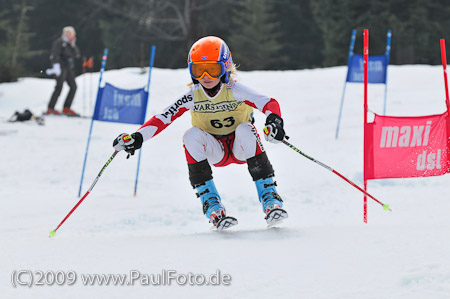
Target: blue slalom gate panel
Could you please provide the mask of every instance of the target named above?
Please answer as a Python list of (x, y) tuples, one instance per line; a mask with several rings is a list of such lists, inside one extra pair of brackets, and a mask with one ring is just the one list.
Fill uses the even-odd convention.
[[(387, 55), (380, 55), (378, 56), (369, 56), (368, 75), (368, 83), (386, 83), (387, 59)], [(364, 59), (363, 55), (353, 54), (349, 62), (348, 67), (348, 71), (347, 75), (346, 82), (364, 83)]]
[(133, 124), (143, 124), (145, 120), (145, 116), (147, 105), (148, 94), (145, 90), (145, 88), (130, 90), (120, 89), (108, 83), (106, 83), (104, 87), (99, 89), (96, 106), (93, 117), (94, 120), (109, 122), (113, 122)]

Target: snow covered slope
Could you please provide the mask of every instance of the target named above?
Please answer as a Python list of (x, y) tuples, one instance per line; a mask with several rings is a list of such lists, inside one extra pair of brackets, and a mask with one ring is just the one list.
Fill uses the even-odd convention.
[[(275, 170), (280, 191), (290, 218), (277, 228), (266, 228), (254, 185), (244, 164), (213, 169), (217, 187), (229, 214), (239, 219), (239, 226), (222, 233), (210, 231), (199, 202), (189, 184), (181, 138), (185, 130), (191, 126), (188, 112), (154, 139), (144, 144), (138, 194), (133, 196), (137, 157), (126, 160), (121, 152), (107, 168), (92, 192), (60, 229), (54, 239), (48, 239), (48, 232), (55, 228), (76, 203), (90, 120), (47, 116), (45, 126), (28, 123), (2, 124), (0, 131), (11, 133), (0, 136), (2, 147), (0, 158), (0, 298), (238, 298), (374, 298), (431, 299), (450, 298), (450, 225), (449, 176), (425, 178), (369, 181), (368, 191), (393, 209), (387, 213), (377, 204), (369, 199), (368, 224), (363, 223), (363, 195), (335, 175), (282, 145), (264, 144)], [(240, 72), (238, 78), (243, 84), (277, 99), (281, 105), (286, 130), (292, 144), (361, 185), (363, 165), (363, 85), (348, 84), (339, 140), (334, 138), (346, 67), (313, 70)], [(445, 110), (442, 67), (423, 66), (389, 66), (387, 114), (400, 116), (438, 114)], [(154, 286), (138, 280), (132, 285), (84, 285), (84, 274), (130, 274), (134, 269), (143, 275), (159, 274), (172, 269), (178, 274), (210, 275), (218, 271), (231, 276), (230, 285), (178, 285), (175, 280), (169, 285)], [(0, 117), (4, 120), (17, 111), (27, 108), (38, 114), (45, 111), (55, 80), (24, 78), (16, 83), (0, 84)], [(82, 194), (86, 191), (113, 151), (112, 140), (122, 132), (133, 132), (138, 126), (95, 122)], [(187, 70), (153, 69), (148, 116), (158, 113), (185, 90), (189, 78)], [(77, 78), (79, 88), (72, 108), (85, 114), (91, 113), (99, 74), (88, 74)], [(136, 67), (105, 72), (103, 79), (122, 88), (138, 88), (146, 84), (147, 78)], [(13, 279), (30, 282), (30, 274), (38, 281), (40, 271), (51, 273), (60, 271), (60, 278), (73, 270), (78, 279), (71, 285), (31, 286), (12, 285)], [(383, 111), (384, 85), (370, 85), (369, 90), (369, 110), (379, 113)], [(257, 129), (262, 130), (265, 117), (255, 111)], [(63, 101), (61, 97), (56, 108), (61, 108)]]

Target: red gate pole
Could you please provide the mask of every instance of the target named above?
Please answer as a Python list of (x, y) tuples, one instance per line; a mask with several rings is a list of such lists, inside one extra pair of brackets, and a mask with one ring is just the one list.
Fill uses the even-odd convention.
[(441, 50), (441, 56), (444, 73), (444, 80), (446, 96), (446, 102), (447, 110), (449, 113), (450, 115), (450, 108), (449, 91), (448, 87), (447, 70), (447, 62), (446, 55), (445, 40), (443, 39), (440, 40)]
[[(369, 33), (368, 29), (364, 29), (364, 46), (363, 50), (364, 60), (364, 128), (365, 128), (367, 124), (368, 104), (368, 96), (367, 92), (368, 88), (368, 67), (369, 45)], [(364, 196), (364, 222), (367, 223), (367, 197), (365, 193)], [(366, 169), (365, 168), (365, 162), (364, 164), (364, 191), (367, 192), (367, 181), (365, 178)], [(365, 142), (364, 143), (364, 162), (366, 159), (365, 154), (366, 156)], [(364, 140), (365, 140), (365, 136), (364, 135)]]

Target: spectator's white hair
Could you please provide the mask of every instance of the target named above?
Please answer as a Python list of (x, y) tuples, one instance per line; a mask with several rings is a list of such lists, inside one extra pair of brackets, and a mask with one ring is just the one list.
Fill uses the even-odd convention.
[(70, 26), (67, 26), (63, 28), (62, 33), (64, 36), (65, 34), (70, 32), (71, 33), (75, 36), (76, 35), (76, 31), (75, 31), (74, 27)]

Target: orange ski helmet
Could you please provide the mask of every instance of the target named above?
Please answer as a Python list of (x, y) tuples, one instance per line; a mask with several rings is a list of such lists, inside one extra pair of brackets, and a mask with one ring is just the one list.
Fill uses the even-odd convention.
[(213, 36), (208, 36), (200, 39), (192, 45), (188, 55), (188, 65), (191, 77), (194, 83), (198, 83), (198, 80), (204, 77), (205, 75), (213, 79), (220, 78), (224, 83), (228, 83), (230, 76), (232, 65), (232, 58), (231, 53), (227, 45), (221, 38)]

